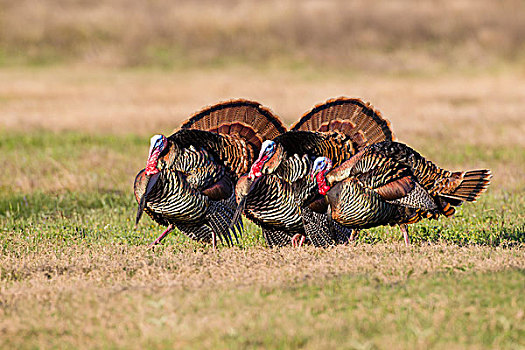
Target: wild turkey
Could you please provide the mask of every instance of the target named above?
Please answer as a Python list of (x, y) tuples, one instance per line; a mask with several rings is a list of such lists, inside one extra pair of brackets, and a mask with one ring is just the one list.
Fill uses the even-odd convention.
[(453, 172), (439, 168), (410, 147), (398, 142), (382, 142), (367, 147), (345, 162), (332, 170), (332, 161), (324, 156), (317, 159), (311, 172), (318, 185), (318, 193), (324, 196), (324, 200), (330, 207), (331, 218), (343, 226), (360, 229), (389, 224), (398, 224), (403, 232), (405, 243), (409, 244), (407, 224), (415, 223), (425, 218), (437, 219), (441, 215), (448, 217), (454, 214), (454, 206), (459, 206), (465, 201), (475, 201), (488, 187), (491, 177), (491, 170), (480, 170)]
[[(344, 98), (337, 98), (318, 105), (308, 112), (294, 125), (290, 131), (263, 143), (259, 156), (250, 169), (250, 173), (240, 178), (236, 187), (236, 195), (239, 205), (236, 215), (243, 210), (247, 217), (261, 226), (266, 241), (269, 246), (300, 245), (307, 240), (317, 246), (324, 246), (347, 241), (352, 231), (338, 225), (329, 223), (326, 213), (317, 213), (314, 199), (309, 197), (315, 192), (316, 184), (309, 176), (314, 159), (319, 156), (333, 157), (338, 165), (366, 146), (376, 142), (393, 139), (393, 134), (389, 124), (374, 108), (358, 99)], [(311, 207), (304, 204), (314, 202)]]
[[(157, 244), (171, 231), (176, 227), (182, 232), (193, 239), (206, 242), (212, 241), (215, 248), (218, 236), (222, 242), (223, 236), (230, 245), (232, 240), (228, 229), (236, 207), (234, 193), (234, 187), (240, 175), (246, 173), (259, 152), (262, 143), (267, 139), (271, 139), (286, 131), (280, 120), (267, 109), (256, 102), (244, 100), (233, 100), (211, 106), (197, 113), (184, 123), (181, 128), (170, 136), (156, 135), (152, 137), (146, 168), (140, 171), (136, 177), (134, 185), (135, 198), (139, 204), (136, 220), (137, 225), (144, 210), (158, 224), (168, 227), (151, 245)], [(238, 230), (241, 223), (235, 223)]]

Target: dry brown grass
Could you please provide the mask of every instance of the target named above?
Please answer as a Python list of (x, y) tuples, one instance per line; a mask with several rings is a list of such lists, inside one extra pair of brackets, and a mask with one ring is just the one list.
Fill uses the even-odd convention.
[[(426, 274), (453, 271), (497, 271), (507, 269), (525, 269), (525, 261), (522, 248), (508, 249), (477, 246), (461, 247), (443, 244), (406, 247), (401, 243), (369, 245), (341, 246), (325, 249), (306, 247), (302, 249), (284, 248), (279, 249), (249, 248), (242, 250), (234, 248), (215, 252), (210, 249), (191, 249), (172, 246), (161, 247), (154, 253), (144, 246), (110, 245), (90, 247), (84, 245), (54, 246), (50, 243), (43, 242), (37, 252), (25, 253), (14, 249), (3, 254), (0, 258), (2, 289), (2, 305), (8, 308), (16, 306), (20, 298), (36, 298), (41, 302), (54, 302), (60, 297), (58, 291), (73, 292), (87, 288), (109, 293), (127, 288), (169, 288), (184, 290), (210, 290), (216, 288), (226, 289), (252, 286), (271, 288), (309, 281), (318, 281), (344, 275), (366, 275), (386, 283), (397, 283), (411, 277), (416, 278)], [(23, 249), (24, 243), (20, 240), (19, 247)], [(98, 252), (94, 256), (94, 247)]]
[(116, 133), (137, 133), (145, 136), (158, 131), (168, 132), (175, 128), (187, 117), (204, 106), (223, 100), (238, 97), (254, 99), (269, 107), (289, 124), (314, 105), (331, 97), (343, 95), (362, 98), (372, 103), (390, 120), (399, 139), (411, 143), (416, 143), (418, 139), (460, 140), (464, 143), (495, 146), (496, 145), (525, 146), (525, 103), (525, 76), (515, 72), (458, 77), (450, 75), (414, 78), (373, 76), (332, 76), (311, 78), (281, 70), (262, 72), (250, 69), (229, 69), (202, 71), (168, 72), (154, 71), (140, 72), (85, 69), (81, 67), (31, 71), (17, 70), (0, 70), (0, 127), (24, 130), (43, 128), (56, 131), (69, 130)]
[(282, 61), (313, 63), (317, 65), (343, 67), (358, 70), (391, 71), (425, 71), (439, 69), (497, 66), (501, 62), (521, 62), (524, 53), (525, 7), (520, 0), (490, 1), (461, 1), (445, 0), (426, 2), (380, 0), (376, 1), (303, 1), (299, 0), (277, 1), (197, 1), (179, 0), (175, 2), (130, 0), (102, 1), (53, 0), (44, 2), (31, 0), (17, 1), (2, 0), (0, 4), (0, 48), (6, 62), (51, 63), (57, 61), (70, 60), (99, 65), (150, 65), (179, 66), (209, 64), (221, 64), (232, 61), (271, 64)]
[[(154, 255), (143, 247), (117, 246), (97, 247), (97, 254), (93, 254), (93, 248), (80, 245), (54, 247), (45, 245), (34, 254), (11, 252), (0, 257), (0, 332), (3, 346), (44, 347), (62, 346), (81, 347), (145, 347), (167, 348), (198, 345), (205, 348), (238, 346), (250, 343), (249, 337), (265, 342), (265, 333), (274, 334), (277, 338), (266, 342), (271, 344), (283, 336), (283, 347), (296, 347), (294, 338), (302, 335), (308, 339), (309, 347), (341, 345), (353, 337), (357, 341), (363, 341), (362, 325), (334, 338), (316, 333), (339, 329), (344, 325), (343, 319), (325, 319), (333, 312), (340, 317), (350, 317), (336, 313), (352, 301), (339, 300), (345, 292), (337, 291), (337, 277), (352, 275), (356, 282), (377, 281), (355, 289), (356, 309), (350, 314), (364, 322), (370, 317), (379, 317), (383, 311), (376, 308), (367, 310), (359, 305), (375, 293), (379, 295), (400, 284), (450, 273), (460, 280), (473, 274), (525, 268), (522, 250), (516, 249), (498, 249), (482, 247), (461, 248), (447, 245), (438, 245), (407, 248), (396, 244), (348, 247), (267, 250), (258, 248), (244, 250), (230, 249), (220, 251), (179, 249), (167, 247)], [(448, 308), (452, 300), (437, 290), (443, 287), (438, 283), (422, 296), (416, 295), (389, 303), (378, 300), (375, 305), (388, 308), (414, 308), (414, 312), (423, 312), (428, 305)], [(392, 343), (393, 339), (383, 336), (366, 339), (382, 347)], [(447, 324), (445, 315), (437, 312), (432, 322), (437, 328)], [(332, 287), (301, 291), (295, 287), (305, 285), (322, 286), (325, 282)], [(523, 308), (518, 304), (510, 322), (519, 322)], [(395, 316), (387, 311), (388, 325), (395, 325), (403, 314)], [(478, 316), (475, 306), (464, 311)], [(272, 307), (271, 312), (260, 312), (266, 306)], [(428, 340), (419, 339), (420, 345), (427, 345)], [(304, 322), (312, 329), (300, 329)], [(226, 346), (229, 337), (234, 337), (230, 345)], [(509, 291), (511, 296), (515, 299), (515, 290)], [(243, 331), (248, 340), (238, 335)]]

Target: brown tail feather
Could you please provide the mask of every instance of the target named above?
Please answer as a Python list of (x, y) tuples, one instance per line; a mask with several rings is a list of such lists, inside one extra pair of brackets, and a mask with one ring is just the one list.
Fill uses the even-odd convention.
[(268, 108), (264, 107), (257, 102), (241, 99), (228, 101), (222, 102), (206, 108), (195, 114), (182, 124), (181, 129), (195, 129), (215, 132), (232, 136), (237, 136), (244, 139), (258, 149), (264, 140), (271, 139), (286, 131), (286, 130), (279, 118), (272, 113)]
[(350, 137), (357, 147), (357, 149), (362, 149), (364, 146), (387, 140), (395, 140), (394, 135), (389, 122), (381, 116), (380, 112), (375, 110), (369, 103), (365, 103), (359, 99), (342, 97), (331, 99), (321, 104), (317, 105), (311, 110), (303, 115), (300, 120), (293, 125), (291, 130), (298, 131), (338, 131)]
[(262, 142), (269, 139), (273, 139), (286, 131), (279, 118), (268, 109), (262, 106), (258, 102), (240, 99), (215, 104), (215, 105), (205, 108), (191, 117), (169, 138), (181, 146), (196, 145), (213, 150), (214, 155), (226, 165), (232, 173), (239, 176), (247, 171), (259, 152)]
[[(460, 174), (462, 175), (461, 181), (457, 187), (447, 193), (440, 192), (439, 197), (444, 197), (443, 200), (452, 199), (458, 201), (475, 201), (487, 188), (489, 186), (492, 175), (490, 170), (476, 170), (472, 171), (468, 171)], [(449, 201), (452, 205), (456, 205), (457, 202)]]

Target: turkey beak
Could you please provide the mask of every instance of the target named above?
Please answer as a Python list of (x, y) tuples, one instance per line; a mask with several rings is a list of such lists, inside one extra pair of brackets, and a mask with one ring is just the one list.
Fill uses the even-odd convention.
[(151, 176), (145, 175), (149, 177), (147, 182), (145, 191), (143, 195), (140, 200), (138, 209), (136, 217), (136, 225), (138, 225), (146, 204), (147, 198), (157, 181), (160, 176), (160, 172)]
[(243, 202), (244, 202), (246, 198), (253, 189), (254, 188), (256, 183), (260, 180), (260, 177), (256, 177), (252, 178), (253, 177), (248, 176), (246, 181), (242, 181), (244, 182), (240, 184), (239, 183), (237, 188), (236, 189), (237, 193), (237, 198), (236, 198), (239, 205)]

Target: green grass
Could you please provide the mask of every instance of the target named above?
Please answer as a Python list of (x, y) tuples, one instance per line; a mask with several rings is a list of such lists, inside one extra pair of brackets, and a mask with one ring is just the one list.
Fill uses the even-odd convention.
[[(134, 219), (136, 212), (136, 203), (132, 193), (108, 192), (66, 192), (52, 195), (41, 193), (6, 196), (0, 199), (0, 218), (4, 232), (4, 247), (9, 245), (5, 238), (10, 236), (23, 234), (32, 248), (37, 247), (40, 241), (49, 239), (65, 243), (73, 243), (80, 239), (88, 243), (97, 242), (117, 242), (135, 245), (142, 245), (155, 238), (163, 229), (146, 216), (135, 230)], [(453, 218), (441, 218), (437, 220), (426, 220), (409, 227), (413, 244), (445, 242), (462, 245), (475, 244), (494, 246), (509, 246), (525, 244), (525, 201), (523, 197), (503, 193), (496, 195), (489, 194), (474, 204), (470, 203), (464, 205)], [(361, 232), (358, 243), (371, 243), (399, 241), (402, 237), (398, 227), (379, 227)], [(243, 238), (243, 246), (265, 245), (259, 228), (246, 221), (246, 231)], [(177, 232), (166, 239), (166, 245), (193, 242)]]
[[(230, 348), (256, 347), (269, 348), (292, 348), (325, 346), (347, 348), (382, 348), (394, 344), (398, 348), (444, 347), (448, 344), (473, 345), (496, 348), (516, 344), (523, 339), (525, 328), (520, 323), (523, 316), (513, 308), (525, 303), (525, 297), (520, 291), (525, 275), (523, 271), (515, 270), (502, 273), (474, 273), (459, 277), (452, 273), (439, 274), (393, 284), (386, 284), (365, 276), (351, 277), (347, 276), (320, 284), (303, 284), (287, 288), (227, 293), (220, 296), (217, 304), (197, 308), (197, 312), (210, 308), (213, 313), (215, 308), (232, 310), (228, 316), (232, 318), (247, 312), (254, 316), (253, 322), (243, 325), (235, 325), (225, 332), (212, 336), (216, 346)], [(256, 315), (256, 310), (266, 307), (276, 309), (282, 307), (281, 312), (270, 315), (263, 323)], [(281, 325), (294, 323), (300, 332), (283, 329)], [(246, 306), (237, 311), (234, 307), (241, 299)]]
[(424, 144), (425, 150), (425, 156), (434, 161), (443, 164), (449, 164), (460, 167), (462, 165), (472, 163), (472, 162), (490, 164), (521, 164), (522, 169), (525, 165), (525, 153), (522, 147), (508, 146), (468, 145), (463, 145), (458, 142), (455, 144), (448, 144), (445, 150), (438, 140), (429, 140), (428, 144)]
[[(48, 238), (68, 240), (80, 238), (89, 242), (102, 240), (125, 242), (129, 244), (143, 244), (163, 230), (146, 217), (135, 231), (133, 219), (135, 215), (136, 205), (132, 190), (134, 176), (143, 166), (148, 139), (132, 135), (93, 135), (76, 132), (53, 133), (46, 131), (29, 133), (0, 133), (0, 162), (5, 164), (3, 181), (0, 185), (0, 219), (4, 233), (26, 232), (26, 236), (34, 240), (33, 232), (43, 232), (38, 239)], [(426, 220), (410, 227), (413, 243), (445, 241), (456, 244), (480, 244), (494, 246), (523, 244), (525, 240), (525, 198), (515, 191), (495, 188), (493, 184), (478, 202), (465, 204), (459, 208), (455, 217), (436, 220)], [(525, 163), (525, 149), (518, 147), (495, 146), (491, 148), (456, 145), (443, 153), (429, 145), (424, 147), (421, 153), (440, 164), (445, 164), (453, 169), (460, 169), (465, 162), (475, 159), (491, 168), (502, 166), (520, 169)], [(358, 242), (372, 243), (397, 241), (402, 236), (396, 227), (380, 227), (362, 232)], [(257, 245), (264, 243), (257, 226), (247, 223), (245, 245)], [(179, 234), (174, 234), (168, 244), (187, 240)], [(513, 187), (523, 187), (521, 181)]]
[(3, 172), (4, 178), (0, 185), (0, 193), (14, 194), (12, 193), (29, 194), (41, 192), (49, 194), (67, 190), (75, 192), (98, 191), (110, 192), (115, 191), (127, 192), (132, 185), (135, 174), (144, 166), (148, 140), (134, 135), (119, 136), (98, 134), (85, 134), (77, 132), (67, 132), (55, 133), (47, 131), (37, 131), (30, 133), (0, 131), (0, 162), (5, 165)]
[[(514, 177), (513, 172), (499, 172), (508, 177), (498, 179), (477, 203), (468, 203), (459, 208), (455, 216), (434, 221), (427, 220), (411, 226), (412, 247), (404, 248), (398, 227), (381, 227), (362, 231), (356, 244), (326, 249), (266, 249), (259, 228), (247, 222), (242, 249), (221, 247), (216, 251), (176, 233), (172, 234), (154, 251), (145, 248), (163, 229), (145, 216), (135, 229), (136, 204), (132, 191), (133, 177), (144, 164), (148, 139), (132, 135), (93, 135), (76, 132), (0, 132), (0, 161), (4, 166), (0, 195), (0, 348), (281, 348), (420, 349), (490, 348), (517, 349), (525, 347), (525, 306), (524, 287), (525, 199), (522, 194), (523, 180), (515, 179), (511, 187), (507, 182)], [(471, 159), (477, 159), (491, 169), (522, 169), (524, 149), (499, 146), (477, 148), (460, 144), (443, 153), (430, 145), (421, 148), (421, 154), (448, 166), (460, 168)]]

